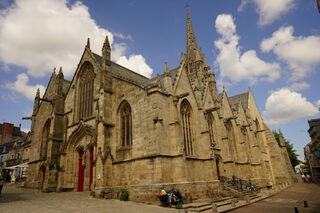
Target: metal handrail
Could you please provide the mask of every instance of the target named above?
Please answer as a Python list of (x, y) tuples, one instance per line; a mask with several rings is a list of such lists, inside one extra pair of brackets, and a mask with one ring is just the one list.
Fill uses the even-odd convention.
[(251, 183), (250, 178), (249, 181), (244, 180), (235, 176), (232, 176), (232, 178), (229, 178), (224, 176), (220, 176), (220, 182), (222, 183), (226, 183), (233, 186), (234, 187), (238, 190), (241, 191), (245, 190), (249, 190), (254, 192), (258, 192), (258, 188)]

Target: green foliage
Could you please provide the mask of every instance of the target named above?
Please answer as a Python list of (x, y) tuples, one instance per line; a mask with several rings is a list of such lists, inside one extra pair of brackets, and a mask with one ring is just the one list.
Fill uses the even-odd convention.
[(175, 208), (178, 209), (182, 209), (182, 203), (181, 202), (177, 204)]
[(304, 167), (302, 170), (302, 171), (304, 174), (308, 174), (309, 173), (310, 175), (310, 171), (309, 167)]
[(127, 189), (125, 188), (120, 188), (119, 195), (121, 201), (128, 201), (129, 199), (129, 193)]
[[(290, 159), (291, 165), (292, 163), (293, 168), (301, 162), (298, 159), (298, 155), (296, 150), (294, 149), (293, 144), (290, 143), (290, 141), (284, 138), (285, 145)], [(271, 131), (273, 132), (275, 138), (279, 145), (280, 143), (280, 134), (275, 130)]]

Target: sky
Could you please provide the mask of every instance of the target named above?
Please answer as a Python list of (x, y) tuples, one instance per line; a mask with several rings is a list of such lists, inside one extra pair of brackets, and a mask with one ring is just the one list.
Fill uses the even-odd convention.
[[(68, 0), (0, 0), (0, 122), (9, 122), (17, 125), (22, 124), (22, 129), (26, 131), (30, 129), (31, 121), (21, 119), (32, 114), (34, 96), (38, 87), (43, 95), (53, 70), (62, 67), (65, 78), (71, 80), (89, 37), (92, 52), (100, 54), (105, 36), (108, 35), (112, 48), (112, 60), (148, 77), (163, 73), (165, 61), (171, 69), (179, 65), (181, 52), (185, 52), (186, 44), (186, 0), (84, 0), (80, 1)], [(263, 118), (272, 130), (281, 130), (285, 138), (291, 142), (303, 161), (303, 148), (310, 140), (308, 133), (308, 119), (319, 118), (320, 96), (320, 14), (316, 6), (316, 0), (237, 0), (188, 0), (190, 16), (197, 41), (206, 57), (207, 63), (215, 73), (219, 92), (225, 86), (228, 96), (234, 95), (251, 90)]]

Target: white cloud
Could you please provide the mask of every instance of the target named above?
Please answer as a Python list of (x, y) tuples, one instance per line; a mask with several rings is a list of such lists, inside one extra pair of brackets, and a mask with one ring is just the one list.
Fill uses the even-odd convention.
[(320, 109), (320, 99), (319, 99), (316, 104)]
[(239, 37), (236, 33), (236, 27), (233, 20), (232, 16), (228, 14), (222, 14), (217, 16), (216, 20), (215, 27), (217, 31), (222, 37), (214, 42), (215, 46), (220, 50), (220, 52), (216, 59), (215, 64), (219, 66), (221, 74), (220, 73), (221, 78), (229, 78), (231, 81), (236, 82), (243, 80), (249, 80), (251, 84), (255, 83), (259, 80), (269, 81), (272, 82), (280, 77), (280, 68), (279, 64), (275, 63), (268, 63), (258, 58), (255, 50), (250, 50), (245, 52), (241, 55), (239, 44)]
[(120, 33), (113, 33), (114, 36), (119, 38), (122, 39), (134, 41), (133, 40), (132, 38), (131, 35), (127, 35), (127, 36)]
[(294, 91), (301, 91), (310, 87), (310, 85), (306, 82), (296, 82), (292, 84), (288, 87), (289, 90)]
[(37, 89), (39, 88), (40, 90), (40, 96), (42, 97), (43, 94), (45, 90), (45, 88), (43, 85), (39, 85), (39, 84), (33, 86), (29, 85), (28, 84), (29, 80), (28, 76), (24, 73), (17, 75), (17, 80), (14, 82), (7, 82), (4, 86), (4, 87), (20, 93), (27, 97), (28, 99), (33, 100), (36, 94)]
[(30, 128), (21, 128), (21, 132), (22, 131), (26, 133), (28, 133), (30, 130)]
[(271, 93), (266, 102), (265, 107), (266, 110), (263, 113), (264, 120), (270, 125), (276, 125), (289, 122), (290, 121), (298, 119), (302, 117), (309, 116), (313, 116), (318, 114), (318, 109), (304, 97), (299, 93), (293, 92), (286, 88), (284, 88)]
[(111, 57), (113, 61), (116, 61), (122, 56), (126, 53), (127, 49), (127, 45), (124, 43), (116, 43), (112, 46), (114, 47), (111, 54)]
[(121, 65), (139, 73), (147, 77), (151, 77), (152, 72), (153, 70), (146, 64), (145, 59), (142, 55), (130, 55), (128, 59), (126, 56), (121, 56), (117, 61), (117, 63)]
[(255, 4), (257, 8), (257, 13), (259, 14), (259, 18), (258, 25), (262, 26), (270, 24), (276, 20), (280, 19), (283, 15), (287, 13), (294, 8), (294, 0), (242, 0), (240, 5), (238, 8), (238, 12), (242, 11), (247, 4), (251, 2)]
[[(17, 0), (7, 9), (0, 10), (0, 60), (6, 65), (14, 64), (26, 68), (29, 75), (36, 77), (44, 76), (51, 72), (53, 67), (58, 67), (62, 66), (66, 77), (71, 77), (79, 61), (88, 37), (91, 39), (91, 48), (95, 53), (100, 53), (106, 34), (109, 38), (109, 42), (113, 45), (114, 36), (124, 39), (132, 40), (130, 35), (126, 36), (119, 33), (115, 34), (97, 25), (91, 17), (87, 7), (79, 1), (69, 5), (67, 0)], [(123, 48), (125, 46), (116, 43), (113, 47), (114, 54), (119, 58), (119, 54), (124, 53)]]
[(288, 64), (289, 68), (293, 71), (289, 80), (296, 81), (302, 79), (314, 71), (314, 66), (320, 63), (320, 36), (313, 36), (303, 37), (301, 36), (297, 37), (293, 36), (294, 29), (291, 25), (286, 27), (282, 27), (278, 30), (272, 34), (272, 37), (263, 40), (260, 45), (261, 50), (265, 52), (273, 51), (277, 56), (278, 59)]

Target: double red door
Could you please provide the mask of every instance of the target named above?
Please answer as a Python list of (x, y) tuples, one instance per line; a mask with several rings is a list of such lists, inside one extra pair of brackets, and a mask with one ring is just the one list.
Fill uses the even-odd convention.
[(83, 157), (84, 153), (83, 150), (79, 152), (79, 160), (78, 175), (78, 192), (82, 192), (84, 187), (84, 172), (83, 161)]
[[(84, 189), (84, 170), (85, 170), (84, 166), (83, 166), (85, 162), (83, 162), (84, 158), (84, 154), (83, 150), (79, 152), (79, 158), (78, 175), (78, 192), (82, 192)], [(89, 173), (89, 189), (91, 192), (91, 187), (93, 180), (93, 148), (91, 148), (90, 151), (90, 156)]]

